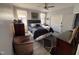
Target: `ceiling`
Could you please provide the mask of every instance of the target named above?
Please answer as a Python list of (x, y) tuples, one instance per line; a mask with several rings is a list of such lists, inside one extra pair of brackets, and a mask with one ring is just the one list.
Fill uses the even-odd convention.
[[(32, 9), (42, 11), (48, 11), (43, 8), (45, 4), (46, 3), (13, 3), (12, 5), (16, 6), (17, 7), (29, 9)], [(57, 10), (64, 8), (70, 7), (75, 5), (75, 3), (48, 3), (49, 6), (56, 6), (48, 9), (54, 11)], [(76, 4), (77, 4), (77, 3), (76, 2)]]

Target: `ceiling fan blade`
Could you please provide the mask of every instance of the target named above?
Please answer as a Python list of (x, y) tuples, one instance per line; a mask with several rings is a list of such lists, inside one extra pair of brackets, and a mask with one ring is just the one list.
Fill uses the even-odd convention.
[[(47, 10), (50, 8), (54, 7), (56, 6), (49, 6), (48, 3), (43, 3), (45, 4), (41, 7)], [(42, 6), (37, 6), (40, 7)]]
[(51, 8), (56, 6), (48, 6), (48, 8)]
[(47, 9), (48, 8), (48, 4), (46, 2), (44, 8)]
[(44, 8), (46, 9), (51, 8), (56, 6), (48, 6), (48, 3), (45, 3), (45, 7)]

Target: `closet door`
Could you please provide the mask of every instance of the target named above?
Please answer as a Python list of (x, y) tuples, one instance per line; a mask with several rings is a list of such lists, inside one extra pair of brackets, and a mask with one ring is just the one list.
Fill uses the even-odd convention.
[(72, 14), (64, 14), (63, 17), (61, 28), (61, 31), (64, 32), (70, 30), (74, 29), (73, 28), (74, 22), (74, 15)]
[(60, 15), (52, 15), (51, 20), (51, 27), (52, 27), (54, 31), (59, 32), (61, 32), (61, 28), (62, 20), (62, 15), (58, 14)]

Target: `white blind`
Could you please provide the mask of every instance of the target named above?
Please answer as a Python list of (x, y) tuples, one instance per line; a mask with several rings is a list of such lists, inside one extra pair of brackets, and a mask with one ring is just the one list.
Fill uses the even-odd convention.
[(40, 13), (41, 24), (44, 24), (45, 22), (45, 13)]

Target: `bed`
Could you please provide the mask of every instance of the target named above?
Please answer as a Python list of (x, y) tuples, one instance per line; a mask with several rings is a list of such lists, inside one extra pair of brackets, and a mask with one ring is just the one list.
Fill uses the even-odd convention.
[(43, 36), (50, 33), (50, 32), (53, 33), (54, 32), (52, 28), (51, 27), (46, 25), (42, 25), (40, 20), (28, 20), (28, 29), (33, 35), (34, 40), (35, 39), (41, 36)]

